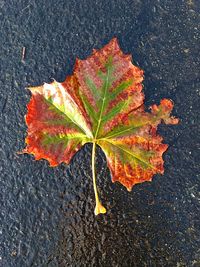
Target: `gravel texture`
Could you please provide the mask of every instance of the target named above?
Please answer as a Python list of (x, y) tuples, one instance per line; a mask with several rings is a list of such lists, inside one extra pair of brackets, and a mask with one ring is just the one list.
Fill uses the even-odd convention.
[[(197, 158), (199, 153), (199, 69), (200, 63), (199, 52), (200, 22), (199, 17), (200, 1), (172, 0), (131, 0), (30, 0), (0, 0), (0, 157), (0, 221), (1, 225), (0, 236), (0, 267), (15, 267), (44, 266), (53, 267), (78, 266), (183, 267), (200, 267), (200, 191), (199, 162)], [(112, 183), (103, 153), (99, 149), (97, 158), (98, 184), (101, 198), (108, 210), (106, 215), (94, 216), (93, 211), (95, 205), (91, 173), (91, 146), (87, 145), (75, 156), (69, 166), (63, 164), (55, 168), (50, 168), (45, 160), (35, 162), (31, 155), (19, 155), (15, 153), (23, 149), (26, 132), (24, 117), (30, 94), (25, 88), (30, 85), (38, 85), (44, 82), (50, 82), (52, 78), (62, 82), (72, 71), (76, 57), (86, 58), (93, 48), (101, 48), (114, 36), (118, 37), (123, 52), (132, 53), (135, 64), (145, 70), (144, 90), (146, 95), (146, 106), (156, 103), (164, 97), (171, 98), (175, 104), (174, 114), (182, 120), (178, 126), (160, 126), (159, 131), (170, 146), (165, 156), (165, 175), (155, 175), (153, 181), (136, 185), (130, 194), (122, 185)], [(25, 57), (22, 61), (22, 50), (25, 46)]]

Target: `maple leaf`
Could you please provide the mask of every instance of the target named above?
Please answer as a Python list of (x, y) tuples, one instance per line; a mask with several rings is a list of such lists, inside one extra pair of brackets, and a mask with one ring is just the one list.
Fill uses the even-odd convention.
[(63, 162), (68, 164), (73, 156), (85, 143), (93, 143), (92, 156), (92, 166), (93, 182), (96, 201), (95, 214), (107, 212), (99, 200), (96, 184), (95, 161), (95, 153), (96, 145), (100, 146), (105, 154), (112, 178), (113, 182), (117, 181), (122, 184), (130, 191), (135, 184), (151, 180), (154, 174), (164, 172), (162, 155), (168, 146), (162, 143), (162, 137), (156, 133), (158, 124), (162, 121), (167, 124), (178, 124), (178, 119), (170, 116), (173, 106), (172, 101), (167, 99), (161, 100), (160, 105), (153, 105), (150, 112), (144, 111), (144, 96), (142, 89), (143, 71), (132, 64), (130, 55), (125, 55), (120, 49), (116, 38), (114, 38), (103, 48), (98, 51), (94, 50), (91, 56), (84, 60), (77, 59), (75, 65), (74, 70), (72, 75), (67, 77), (65, 81), (61, 83), (54, 81), (50, 84), (29, 88), (32, 94), (31, 100), (27, 106), (28, 111), (26, 117), (26, 121), (28, 128), (26, 140), (26, 149), (22, 152), (34, 154), (36, 160), (43, 159), (49, 160), (50, 166), (56, 166)]

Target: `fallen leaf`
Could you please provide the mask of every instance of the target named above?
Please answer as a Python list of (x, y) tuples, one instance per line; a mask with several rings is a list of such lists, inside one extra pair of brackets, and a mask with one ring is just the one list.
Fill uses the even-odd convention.
[(24, 152), (33, 154), (36, 160), (43, 159), (49, 160), (50, 166), (56, 166), (63, 162), (68, 164), (73, 156), (85, 143), (93, 143), (92, 156), (92, 169), (94, 188), (96, 203), (95, 214), (103, 213), (107, 212), (99, 200), (96, 186), (95, 167), (95, 151), (96, 145), (100, 146), (105, 154), (112, 178), (113, 183), (117, 181), (122, 184), (130, 191), (135, 184), (151, 180), (153, 175), (157, 173), (163, 174), (164, 171), (162, 155), (166, 150), (168, 146), (162, 143), (162, 137), (157, 134), (157, 126), (162, 122), (169, 124), (178, 124), (178, 119), (170, 116), (173, 106), (172, 101), (167, 99), (161, 100), (160, 105), (152, 105), (149, 112), (146, 112), (144, 106), (144, 94), (142, 91), (143, 71), (132, 64), (131, 56), (123, 54), (119, 46), (116, 38), (113, 38), (106, 46), (99, 50), (94, 50), (92, 55), (85, 60), (76, 59), (74, 70), (72, 75), (67, 77), (63, 84), (54, 80), (52, 83), (29, 88), (32, 94), (31, 100), (27, 106), (28, 111), (26, 117), (26, 122), (28, 127), (28, 131), (26, 139), (26, 147)]

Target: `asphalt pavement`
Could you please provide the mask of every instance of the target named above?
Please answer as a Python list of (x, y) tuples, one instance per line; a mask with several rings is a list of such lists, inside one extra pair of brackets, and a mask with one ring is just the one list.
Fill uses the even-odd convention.
[[(200, 267), (200, 209), (199, 144), (199, 92), (200, 88), (199, 71), (200, 62), (199, 53), (200, 22), (199, 18), (200, 2), (181, 0), (168, 1), (150, 0), (45, 0), (0, 0), (0, 201), (1, 205), (0, 212), (0, 267), (44, 267), (87, 266), (174, 267)], [(165, 175), (155, 175), (152, 182), (136, 185), (130, 194), (121, 184), (112, 184), (104, 155), (98, 148), (97, 159), (97, 181), (101, 199), (108, 211), (106, 215), (94, 216), (94, 197), (91, 170), (91, 145), (86, 145), (75, 156), (69, 166), (64, 164), (52, 169), (45, 160), (37, 161), (30, 155), (19, 155), (15, 152), (22, 150), (25, 145), (26, 128), (24, 117), (31, 93), (25, 87), (51, 82), (53, 77), (60, 82), (72, 72), (76, 57), (83, 59), (90, 55), (93, 48), (101, 48), (113, 38), (117, 37), (123, 52), (132, 54), (134, 63), (145, 71), (144, 89), (146, 107), (158, 102), (163, 98), (171, 98), (175, 104), (173, 115), (181, 119), (179, 125), (172, 126), (160, 125), (159, 132), (170, 147), (164, 155), (165, 165)]]

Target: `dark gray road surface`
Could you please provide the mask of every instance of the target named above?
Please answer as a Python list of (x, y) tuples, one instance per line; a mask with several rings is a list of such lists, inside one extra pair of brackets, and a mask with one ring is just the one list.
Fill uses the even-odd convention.
[[(199, 112), (199, 38), (199, 21), (200, 1), (172, 0), (146, 0), (45, 0), (0, 0), (0, 157), (0, 215), (1, 229), (0, 233), (1, 247), (0, 267), (59, 266), (80, 266), (183, 267), (200, 267), (200, 190), (199, 163), (197, 159), (199, 146), (198, 134)], [(94, 47), (99, 48), (108, 42), (113, 36), (117, 36), (123, 51), (132, 54), (135, 63), (145, 70), (144, 90), (146, 95), (146, 106), (159, 102), (162, 97), (171, 98), (175, 103), (174, 115), (181, 117), (181, 123), (177, 126), (160, 126), (159, 131), (170, 146), (165, 156), (165, 175), (155, 175), (152, 183), (147, 182), (134, 187), (130, 194), (120, 184), (112, 184), (103, 153), (98, 150), (98, 182), (101, 197), (109, 212), (104, 216), (95, 217), (93, 213), (94, 205), (94, 198), (90, 165), (91, 161), (91, 146), (87, 145), (75, 156), (69, 166), (63, 165), (51, 169), (46, 161), (34, 161), (31, 155), (19, 155), (15, 153), (23, 148), (26, 129), (24, 118), (30, 94), (25, 88), (29, 85), (38, 85), (44, 82), (50, 82), (52, 77), (62, 82), (66, 75), (71, 73), (76, 57), (86, 58)], [(22, 47), (26, 47), (25, 60), (21, 61)]]

